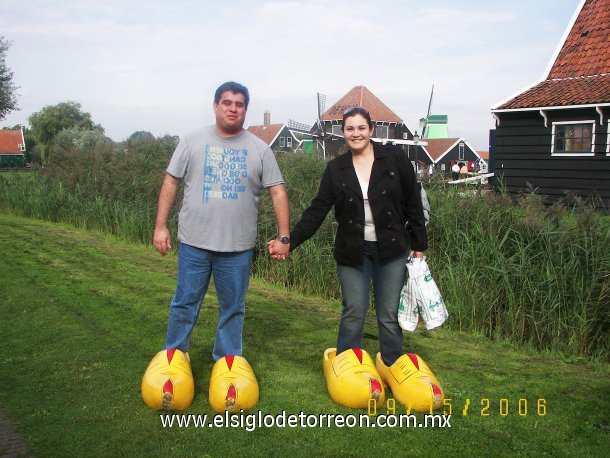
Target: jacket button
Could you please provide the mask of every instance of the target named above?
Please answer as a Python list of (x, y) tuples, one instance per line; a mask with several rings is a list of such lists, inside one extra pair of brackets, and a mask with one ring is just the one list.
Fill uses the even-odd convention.
[(347, 200), (350, 202), (354, 201), (353, 200), (353, 197), (351, 197)]
[[(388, 224), (387, 227), (390, 228), (393, 226), (390, 224)], [(393, 238), (393, 240), (394, 240), (394, 239)]]
[(352, 220), (351, 219), (347, 222), (350, 224), (352, 224)]
[(394, 238), (393, 237), (391, 241), (394, 242), (397, 240)]
[(389, 211), (386, 213), (390, 216), (393, 214), (391, 213), (393, 212)]
[(344, 182), (343, 181), (342, 185), (344, 188), (346, 186)]
[(386, 190), (385, 189), (381, 191), (383, 192), (380, 194), (385, 195), (386, 194)]
[(395, 174), (392, 170), (389, 174), (390, 176), (394, 176)]

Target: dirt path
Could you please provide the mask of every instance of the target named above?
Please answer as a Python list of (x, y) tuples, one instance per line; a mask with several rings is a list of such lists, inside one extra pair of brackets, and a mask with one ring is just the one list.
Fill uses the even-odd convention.
[(0, 410), (0, 458), (17, 457), (26, 457), (28, 456), (26, 443), (22, 435), (17, 430), (15, 426), (6, 415)]

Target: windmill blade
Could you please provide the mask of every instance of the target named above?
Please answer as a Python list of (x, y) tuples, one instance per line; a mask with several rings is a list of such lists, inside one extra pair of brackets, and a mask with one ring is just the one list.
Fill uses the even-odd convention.
[(431, 108), (433, 96), (434, 89), (434, 85), (433, 83), (431, 93), (429, 101), (428, 109), (427, 112), (426, 119), (428, 119), (431, 114)]
[(325, 111), (326, 97), (326, 95), (325, 94), (317, 93), (318, 109), (318, 118), (319, 120)]

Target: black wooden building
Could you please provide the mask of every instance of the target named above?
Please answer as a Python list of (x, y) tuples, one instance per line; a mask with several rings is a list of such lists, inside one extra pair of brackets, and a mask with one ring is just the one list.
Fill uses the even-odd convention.
[(495, 144), (491, 153), (497, 186), (503, 186), (509, 192), (515, 194), (534, 190), (551, 202), (570, 194), (595, 201), (610, 209), (610, 151), (609, 147), (610, 89), (610, 5), (607, 0), (586, 0), (580, 4), (541, 81), (494, 108), (492, 113), (496, 119)]
[(396, 114), (367, 88), (363, 86), (355, 86), (321, 115), (319, 120), (312, 128), (312, 132), (324, 141), (325, 154), (330, 157), (335, 156), (345, 151), (346, 147), (341, 128), (343, 115), (346, 110), (355, 106), (361, 106), (368, 110), (374, 126), (374, 137), (381, 141), (385, 141), (394, 139), (403, 140), (412, 139), (413, 135), (411, 131), (400, 117)]

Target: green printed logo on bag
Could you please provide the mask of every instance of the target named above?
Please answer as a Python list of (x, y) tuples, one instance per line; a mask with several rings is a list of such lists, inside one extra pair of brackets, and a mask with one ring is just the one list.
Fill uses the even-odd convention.
[(428, 282), (432, 280), (432, 278), (431, 274), (427, 274), (424, 278), (425, 282)]

